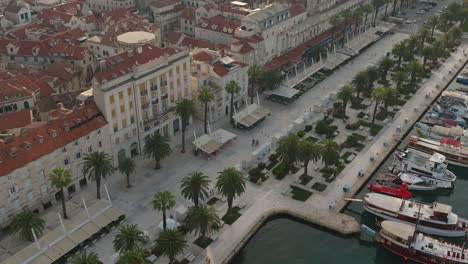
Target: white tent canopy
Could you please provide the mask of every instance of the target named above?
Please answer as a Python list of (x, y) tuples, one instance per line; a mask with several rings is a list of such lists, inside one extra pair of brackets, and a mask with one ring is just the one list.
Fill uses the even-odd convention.
[(268, 111), (256, 104), (252, 104), (247, 107), (241, 111), (235, 114), (233, 118), (237, 124), (238, 123), (248, 128), (252, 126), (270, 114), (270, 112)]
[(281, 87), (276, 89), (271, 92), (272, 95), (280, 96), (281, 97), (290, 99), (294, 97), (298, 92), (299, 94), (299, 90), (292, 88), (285, 87)]
[(217, 129), (217, 130), (210, 134), (209, 135), (205, 134), (197, 138), (193, 141), (193, 143), (197, 149), (201, 150), (207, 154), (211, 154), (215, 152), (227, 143), (236, 138), (236, 135), (230, 132), (223, 129)]

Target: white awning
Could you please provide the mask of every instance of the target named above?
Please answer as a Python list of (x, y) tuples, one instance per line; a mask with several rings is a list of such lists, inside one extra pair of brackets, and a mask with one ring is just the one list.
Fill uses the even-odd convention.
[(270, 112), (268, 111), (256, 104), (252, 104), (233, 116), (233, 119), (238, 123), (246, 127), (250, 127), (252, 126), (270, 114)]
[(77, 100), (82, 101), (82, 102), (89, 98), (93, 96), (93, 89), (91, 89), (93, 88), (89, 89), (85, 91), (84, 91), (77, 96)]
[(299, 93), (299, 90), (293, 88), (281, 87), (272, 91), (271, 94), (274, 95), (289, 99), (293, 97), (298, 93)]

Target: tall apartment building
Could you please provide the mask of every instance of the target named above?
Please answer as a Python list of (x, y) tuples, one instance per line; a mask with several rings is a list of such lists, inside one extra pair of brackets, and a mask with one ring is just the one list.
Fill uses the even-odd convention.
[(49, 113), (52, 117), (48, 122), (34, 123), (21, 129), (19, 135), (9, 134), (4, 134), (0, 140), (0, 184), (2, 188), (0, 195), (0, 226), (5, 226), (13, 216), (24, 208), (40, 211), (46, 209), (51, 206), (53, 201), (61, 198), (59, 190), (52, 187), (48, 179), (49, 175), (54, 168), (61, 167), (71, 171), (73, 183), (64, 189), (67, 197), (86, 184), (88, 180), (83, 175), (81, 171), (84, 154), (96, 151), (103, 151), (110, 154), (110, 145), (107, 127), (107, 123), (94, 103), (71, 110), (60, 108)]
[[(243, 63), (238, 62), (227, 56), (223, 57), (220, 53), (206, 49), (201, 49), (194, 54), (191, 68), (192, 76), (192, 86), (194, 98), (198, 98), (198, 90), (204, 86), (208, 86), (213, 90), (215, 98), (209, 107), (208, 116), (208, 120), (213, 122), (229, 115), (230, 111), (230, 95), (225, 89), (227, 85), (231, 80), (235, 80), (241, 89), (239, 93), (235, 94), (234, 99), (234, 107), (238, 110), (244, 105), (248, 90), (248, 65)], [(198, 116), (201, 120), (204, 116), (204, 105), (197, 100)]]
[(124, 155), (134, 156), (140, 153), (144, 146), (145, 139), (152, 134), (158, 132), (167, 136), (172, 136), (181, 129), (181, 124), (174, 112), (175, 105), (178, 100), (184, 98), (191, 98), (190, 79), (190, 57), (187, 51), (170, 48), (160, 48), (150, 44), (146, 44), (137, 48), (108, 58), (101, 64), (101, 72), (95, 75), (93, 88), (95, 101), (110, 125), (109, 130), (111, 136), (112, 148), (115, 159)]

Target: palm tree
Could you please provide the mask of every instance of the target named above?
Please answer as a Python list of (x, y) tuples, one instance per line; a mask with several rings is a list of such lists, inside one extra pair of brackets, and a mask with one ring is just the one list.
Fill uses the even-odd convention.
[(193, 200), (196, 208), (198, 206), (199, 200), (203, 200), (208, 196), (210, 180), (208, 176), (199, 171), (194, 171), (187, 176), (182, 179), (181, 190), (182, 195), (187, 199)]
[(119, 159), (118, 169), (121, 173), (126, 175), (126, 187), (129, 188), (131, 187), (130, 180), (130, 175), (134, 173), (135, 171), (136, 166), (135, 161), (130, 157), (126, 157), (126, 156)]
[(383, 98), (384, 108), (385, 113), (387, 113), (388, 106), (395, 100), (398, 94), (398, 91), (394, 88), (388, 87), (384, 87), (385, 89), (385, 97)]
[(371, 96), (372, 98), (375, 102), (375, 106), (373, 114), (372, 123), (373, 124), (374, 124), (378, 106), (380, 103), (384, 101), (387, 95), (386, 89), (383, 87), (376, 87), (378, 88), (374, 89)]
[(100, 194), (101, 178), (105, 178), (113, 173), (115, 169), (112, 165), (112, 161), (110, 157), (107, 153), (103, 152), (93, 152), (89, 154), (85, 154), (84, 158), (84, 162), (82, 170), (83, 174), (89, 178), (96, 181), (97, 199), (101, 198)]
[(51, 183), (51, 185), (57, 189), (59, 189), (61, 194), (62, 206), (63, 215), (65, 219), (69, 219), (67, 214), (65, 198), (64, 189), (72, 183), (71, 173), (69, 170), (62, 168), (56, 168), (51, 171), (53, 172), (49, 176)]
[(137, 250), (133, 250), (122, 252), (124, 253), (120, 255), (119, 259), (116, 264), (150, 264), (154, 263), (146, 258), (149, 256), (149, 253), (141, 249), (135, 249)]
[(233, 113), (235, 112), (233, 111), (234, 105), (234, 94), (239, 93), (241, 89), (241, 88), (235, 80), (231, 80), (226, 86), (225, 88), (226, 90), (230, 95), (230, 120), (231, 124), (234, 124)]
[(141, 248), (145, 242), (146, 238), (142, 231), (138, 229), (137, 225), (125, 225), (120, 228), (113, 242), (113, 246), (115, 251), (119, 252), (121, 254), (127, 251), (132, 251), (137, 250)]
[(381, 74), (381, 80), (384, 81), (387, 79), (388, 71), (390, 71), (394, 64), (394, 62), (390, 57), (386, 56), (380, 61), (379, 65), (379, 69)]
[(359, 26), (359, 23), (360, 19), (362, 19), (363, 14), (364, 16), (364, 11), (362, 7), (357, 7), (353, 12), (353, 17), (355, 18), (354, 33), (358, 32), (360, 24)]
[(385, 0), (372, 0), (372, 4), (374, 8), (375, 14), (374, 12), (373, 24), (374, 28), (376, 26), (376, 22), (378, 14), (380, 8), (384, 3)]
[(345, 42), (347, 34), (346, 32), (346, 28), (348, 25), (348, 21), (353, 18), (353, 13), (351, 9), (345, 9), (341, 14), (344, 21), (343, 35), (343, 39), (341, 43), (342, 43), (341, 47), (344, 47)]
[(198, 99), (203, 105), (204, 103), (204, 133), (207, 134), (208, 134), (207, 126), (208, 118), (208, 107), (209, 103), (213, 101), (215, 98), (214, 94), (212, 90), (209, 86), (203, 86), (199, 91)]
[(368, 16), (373, 10), (373, 6), (370, 4), (366, 4), (362, 6), (362, 9), (365, 14), (365, 19), (364, 24), (365, 30), (367, 27)]
[(375, 66), (371, 66), (367, 68), (366, 71), (368, 79), (368, 83), (367, 90), (369, 92), (371, 92), (373, 87), (373, 83), (378, 80), (379, 76), (379, 69)]
[(403, 57), (405, 54), (406, 46), (404, 42), (400, 42), (396, 44), (395, 44), (392, 50), (392, 53), (398, 58), (397, 63), (397, 67), (395, 67), (399, 70), (401, 66), (401, 64)]
[(185, 221), (189, 230), (199, 234), (202, 238), (206, 238), (207, 233), (209, 233), (213, 230), (218, 228), (221, 224), (219, 216), (216, 213), (215, 209), (206, 205), (200, 205), (200, 206), (192, 208), (187, 214)]
[(411, 82), (413, 82), (414, 83), (416, 79), (422, 72), (422, 65), (417, 60), (413, 60), (407, 65), (406, 70), (409, 74), (411, 77)]
[(421, 42), (420, 41), (420, 45), (419, 49), (421, 49), (425, 46), (424, 45), (430, 34), (429, 30), (425, 28), (424, 28), (420, 30), (418, 36), (419, 37)]
[(399, 91), (401, 91), (401, 87), (403, 83), (407, 78), (407, 73), (403, 71), (398, 71), (393, 74), (392, 79), (396, 84), (396, 89)]
[(341, 18), (339, 15), (335, 15), (331, 17), (329, 22), (332, 26), (332, 30), (331, 34), (332, 38), (331, 47), (332, 52), (335, 44), (335, 39), (336, 27), (340, 24), (342, 23)]
[(10, 226), (15, 234), (19, 233), (19, 238), (23, 240), (27, 240), (32, 241), (34, 240), (34, 235), (33, 237), (32, 229), (38, 238), (42, 235), (45, 225), (45, 221), (36, 214), (29, 210), (25, 210), (15, 215), (11, 222)]
[(330, 165), (334, 164), (338, 161), (340, 156), (339, 157), (340, 146), (333, 139), (329, 138), (324, 140), (320, 143), (321, 147), (322, 159), (325, 164), (325, 166), (327, 169)]
[(396, 14), (396, 10), (397, 2), (399, 0), (393, 0), (393, 8), (392, 15), (395, 15)]
[(360, 100), (360, 93), (364, 91), (367, 87), (369, 82), (367, 73), (364, 71), (360, 72), (358, 72), (354, 77), (351, 83), (356, 93), (356, 99)]
[(103, 262), (99, 260), (99, 259), (96, 253), (95, 252), (87, 253), (87, 251), (85, 250), (78, 255), (74, 257), (71, 261), (72, 264), (103, 264)]
[(322, 155), (321, 149), (320, 145), (312, 141), (308, 140), (301, 140), (299, 143), (298, 149), (298, 153), (299, 159), (303, 161), (304, 165), (304, 171), (303, 175), (306, 176), (308, 175), (308, 165), (311, 160), (315, 162), (319, 160)]
[(170, 229), (168, 230), (164, 230), (160, 233), (158, 238), (156, 240), (156, 248), (165, 255), (169, 258), (169, 264), (172, 264), (177, 256), (182, 254), (187, 247), (187, 242), (183, 234), (179, 231), (175, 229)]
[[(277, 70), (271, 70), (264, 72), (261, 74), (260, 81), (262, 89), (263, 90), (267, 89), (272, 90), (278, 88), (281, 84), (283, 80), (283, 76), (280, 74), (282, 73)], [(321, 51), (324, 50), (319, 48), (323, 46), (318, 47), (319, 51)], [(315, 51), (316, 49), (312, 50)]]
[(255, 95), (256, 87), (257, 86), (259, 81), (262, 74), (261, 69), (257, 64), (253, 64), (249, 66), (248, 71), (249, 80), (251, 84), (251, 89), (249, 95), (250, 93), (251, 102), (249, 103), (253, 104)]
[(163, 213), (163, 229), (166, 230), (167, 225), (166, 218), (166, 214), (168, 210), (170, 210), (175, 207), (176, 203), (175, 201), (175, 197), (173, 194), (166, 190), (162, 191), (161, 191), (154, 194), (154, 198), (152, 202), (153, 204), (153, 208)]
[(432, 16), (428, 19), (427, 24), (428, 25), (431, 27), (431, 40), (433, 37), (436, 26), (437, 27), (439, 23), (439, 17), (435, 15)]
[(337, 98), (342, 101), (343, 105), (344, 116), (346, 116), (346, 110), (348, 102), (352, 100), (353, 96), (354, 90), (351, 86), (346, 85), (341, 88), (337, 95)]
[(433, 53), (433, 48), (430, 46), (426, 46), (421, 50), (421, 54), (423, 57), (423, 63), (422, 67), (424, 70), (427, 62), (427, 59), (431, 57)]
[(185, 153), (185, 135), (186, 127), (189, 122), (190, 118), (196, 113), (196, 109), (195, 105), (193, 101), (186, 98), (183, 98), (185, 99), (179, 100), (176, 104), (175, 114), (181, 119), (182, 125), (182, 148), (181, 153)]
[(234, 168), (230, 167), (220, 172), (217, 178), (216, 188), (220, 194), (227, 198), (228, 205), (228, 209), (227, 213), (230, 213), (232, 209), (233, 200), (238, 196), (242, 195), (245, 191), (245, 180), (241, 172)]
[(277, 152), (282, 162), (282, 163), (286, 165), (288, 169), (289, 173), (298, 159), (298, 155), (299, 137), (295, 134), (290, 134), (279, 139)]
[(144, 154), (149, 157), (153, 158), (155, 161), (155, 169), (159, 169), (161, 168), (160, 161), (165, 158), (169, 156), (172, 152), (172, 150), (169, 143), (170, 139), (168, 137), (161, 135), (157, 133), (148, 138), (145, 142), (144, 150)]

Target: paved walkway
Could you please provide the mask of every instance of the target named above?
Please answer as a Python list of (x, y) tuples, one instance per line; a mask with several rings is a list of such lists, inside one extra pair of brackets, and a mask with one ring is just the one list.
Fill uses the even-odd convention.
[[(162, 163), (163, 168), (158, 171), (154, 170), (154, 162), (143, 157), (137, 157), (138, 170), (132, 179), (134, 187), (128, 190), (125, 187), (124, 175), (117, 174), (107, 179), (114, 206), (127, 214), (127, 223), (138, 224), (140, 228), (154, 235), (157, 226), (162, 218), (161, 214), (153, 210), (151, 204), (153, 193), (165, 189), (175, 193), (177, 204), (187, 205), (191, 204), (180, 195), (180, 180), (190, 172), (196, 170), (202, 171), (208, 175), (214, 180), (218, 172), (226, 167), (233, 166), (250, 157), (252, 151), (251, 142), (253, 138), (258, 139), (261, 144), (270, 139), (272, 135), (279, 132), (297, 118), (317, 104), (323, 103), (324, 98), (331, 92), (336, 92), (343, 84), (351, 79), (356, 73), (377, 62), (396, 43), (409, 36), (405, 34), (394, 34), (386, 37), (365, 51), (351, 62), (339, 69), (292, 104), (284, 106), (265, 100), (263, 106), (274, 113), (255, 128), (249, 131), (233, 130), (229, 125), (227, 120), (213, 125), (213, 129), (221, 127), (238, 134), (238, 139), (231, 145), (222, 150), (217, 156), (209, 161), (205, 159), (191, 155), (189, 150), (185, 155), (176, 153), (179, 149), (174, 150), (174, 154)], [(247, 184), (247, 193), (241, 198), (251, 202), (260, 199), (270, 190), (277, 189), (275, 185), (283, 183), (270, 179), (261, 186)], [(105, 263), (111, 263), (111, 257), (114, 253), (112, 243), (116, 232), (114, 231), (93, 245), (89, 250), (96, 251)], [(189, 127), (187, 135), (191, 134), (192, 128), (201, 131), (202, 123), (197, 122)], [(313, 120), (322, 119), (322, 114), (314, 115)], [(94, 194), (94, 186), (89, 186), (88, 191)], [(319, 204), (327, 204), (325, 201)], [(188, 137), (187, 142), (191, 142)]]

